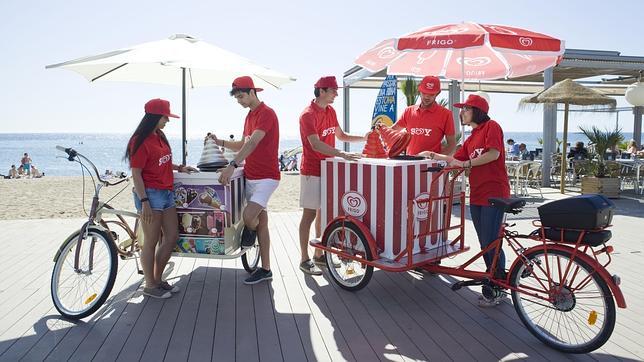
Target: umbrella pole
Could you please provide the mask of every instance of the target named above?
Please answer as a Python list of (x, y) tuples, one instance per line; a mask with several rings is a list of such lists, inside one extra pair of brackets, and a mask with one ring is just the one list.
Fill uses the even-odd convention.
[[(561, 194), (565, 194), (565, 180), (567, 161), (567, 138), (568, 120), (569, 104), (565, 102), (564, 115), (563, 142), (561, 160), (561, 177), (560, 190)], [(572, 176), (575, 177), (575, 175)]]
[(186, 147), (186, 142), (187, 144), (186, 137), (186, 68), (182, 68), (182, 148), (181, 146), (182, 152), (182, 165), (186, 165), (187, 154)]

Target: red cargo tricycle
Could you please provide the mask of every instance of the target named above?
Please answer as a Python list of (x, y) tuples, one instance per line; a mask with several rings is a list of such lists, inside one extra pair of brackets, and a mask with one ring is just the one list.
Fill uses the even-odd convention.
[[(394, 258), (382, 257), (376, 238), (358, 217), (344, 215), (336, 217), (327, 224), (321, 239), (309, 242), (314, 247), (324, 250), (328, 269), (333, 280), (345, 290), (356, 291), (366, 286), (372, 277), (374, 267), (387, 271), (404, 272), (420, 268), (432, 273), (438, 273), (464, 278), (451, 286), (454, 291), (466, 286), (482, 285), (484, 297), (493, 298), (505, 293), (511, 294), (513, 305), (520, 319), (533, 335), (552, 348), (569, 353), (586, 353), (601, 347), (609, 338), (615, 326), (616, 314), (615, 304), (621, 308), (626, 308), (625, 299), (619, 287), (620, 279), (605, 269), (611, 261), (612, 247), (606, 245), (612, 234), (604, 228), (591, 230), (569, 229), (554, 229), (544, 226), (538, 219), (532, 222), (537, 229), (525, 235), (511, 229), (512, 225), (503, 222), (499, 238), (461, 265), (452, 267), (439, 264), (441, 259), (468, 251), (464, 238), (465, 202), (464, 191), (454, 195), (454, 186), (464, 169), (445, 167), (428, 167), (427, 172), (435, 173), (430, 182), (446, 182), (443, 194), (407, 200), (407, 227), (402, 249)], [(438, 216), (430, 214), (436, 210), (445, 213), (446, 217), (442, 225), (427, 222), (422, 230), (414, 226), (414, 208), (428, 202), (429, 218)], [(504, 242), (517, 256), (504, 276), (495, 275), (496, 265)], [(513, 214), (519, 214), (526, 202), (521, 199), (491, 199), (491, 204)], [(415, 246), (414, 241), (429, 235), (448, 235), (457, 235), (452, 239), (444, 238), (439, 247)], [(490, 251), (494, 252), (493, 262), (488, 271), (471, 270), (471, 265)], [(451, 215), (455, 197), (460, 201), (459, 224), (452, 224)], [(335, 258), (339, 259), (340, 267), (333, 267)], [(442, 206), (432, 207), (436, 202)]]

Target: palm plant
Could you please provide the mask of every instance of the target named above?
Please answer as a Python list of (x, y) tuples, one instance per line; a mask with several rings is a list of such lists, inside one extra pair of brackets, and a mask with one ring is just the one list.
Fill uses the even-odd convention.
[(620, 142), (624, 140), (624, 137), (621, 132), (621, 129), (616, 128), (613, 130), (606, 129), (605, 131), (593, 126), (589, 129), (579, 126), (580, 129), (595, 147), (594, 155), (596, 160), (596, 166), (590, 171), (597, 177), (611, 177), (615, 170), (607, 165), (605, 161), (605, 156), (607, 149), (614, 149)]
[(407, 106), (411, 106), (415, 104), (419, 96), (418, 86), (419, 82), (415, 81), (413, 77), (408, 77), (403, 81), (401, 83), (401, 89), (406, 98)]

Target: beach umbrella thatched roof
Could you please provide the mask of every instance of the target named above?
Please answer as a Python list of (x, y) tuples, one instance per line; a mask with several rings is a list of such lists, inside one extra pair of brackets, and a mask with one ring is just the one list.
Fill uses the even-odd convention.
[(524, 108), (529, 105), (544, 104), (552, 104), (563, 103), (564, 106), (563, 151), (561, 155), (561, 172), (560, 193), (565, 193), (564, 187), (567, 164), (566, 156), (567, 154), (567, 142), (568, 120), (569, 105), (590, 106), (604, 106), (615, 107), (616, 100), (597, 91), (584, 86), (570, 79), (566, 79), (555, 84), (549, 88), (534, 94), (523, 98), (520, 102), (520, 107)]
[(607, 105), (613, 107), (616, 105), (616, 100), (596, 90), (584, 86), (570, 79), (566, 79), (555, 84), (549, 88), (526, 97), (521, 100), (521, 105), (545, 103), (552, 104), (560, 103), (584, 106), (592, 106)]

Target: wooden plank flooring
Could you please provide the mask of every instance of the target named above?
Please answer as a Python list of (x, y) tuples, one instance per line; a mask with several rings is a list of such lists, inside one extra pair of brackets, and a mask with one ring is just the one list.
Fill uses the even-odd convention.
[[(60, 243), (81, 224), (80, 220), (32, 220), (0, 221), (2, 258), (0, 270), (0, 361), (32, 360), (119, 361), (205, 361), (350, 361), (473, 360), (488, 361), (518, 359), (541, 360), (644, 360), (644, 286), (641, 282), (644, 242), (641, 231), (642, 214), (636, 200), (620, 200), (614, 222), (612, 244), (616, 250), (609, 271), (620, 275), (628, 309), (617, 309), (617, 323), (612, 337), (604, 347), (588, 355), (565, 355), (548, 348), (532, 336), (519, 320), (510, 301), (492, 309), (477, 308), (478, 289), (467, 289), (454, 293), (449, 287), (456, 279), (448, 276), (415, 272), (395, 273), (376, 271), (370, 284), (362, 291), (351, 293), (339, 288), (328, 276), (316, 277), (306, 276), (299, 271), (298, 213), (270, 213), (272, 282), (249, 286), (241, 284), (247, 276), (239, 260), (172, 258), (166, 273), (169, 279), (181, 288), (181, 292), (166, 301), (146, 299), (141, 294), (142, 276), (138, 274), (134, 261), (119, 261), (119, 269), (112, 295), (98, 312), (82, 321), (72, 322), (60, 318), (51, 301), (50, 278), (53, 265), (52, 259)], [(530, 216), (535, 216), (535, 205), (529, 205), (525, 213), (512, 220), (522, 232), (531, 231)], [(472, 227), (468, 222), (465, 236), (474, 251), (478, 249)], [(474, 254), (468, 253), (443, 262), (455, 266)]]

